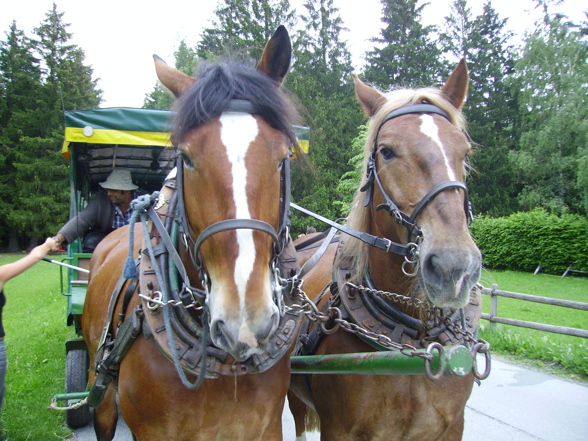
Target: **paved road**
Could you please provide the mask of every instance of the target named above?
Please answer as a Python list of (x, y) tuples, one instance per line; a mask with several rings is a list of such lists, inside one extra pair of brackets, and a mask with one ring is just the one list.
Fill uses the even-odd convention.
[[(563, 380), (555, 376), (527, 369), (494, 359), (491, 374), (480, 386), (474, 386), (474, 390), (467, 404), (465, 431), (463, 441), (588, 441), (588, 387)], [(295, 441), (293, 422), (286, 405), (283, 422), (284, 428), (284, 441)], [(77, 441), (95, 441), (92, 427), (87, 427), (76, 432), (73, 439)], [(120, 422), (114, 441), (131, 441), (131, 435), (127, 428)], [(307, 441), (319, 441), (320, 437), (318, 433), (310, 433), (307, 437)]]

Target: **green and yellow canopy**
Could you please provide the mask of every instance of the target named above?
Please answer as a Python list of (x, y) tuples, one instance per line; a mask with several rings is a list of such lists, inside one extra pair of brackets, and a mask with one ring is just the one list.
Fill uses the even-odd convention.
[[(171, 147), (170, 135), (172, 111), (163, 110), (132, 108), (98, 108), (85, 110), (69, 111), (65, 112), (65, 135), (62, 150), (62, 155), (69, 160), (70, 143), (143, 146), (158, 147)], [(309, 153), (309, 128), (293, 125), (294, 130), (299, 140), (299, 146), (304, 153)]]
[(169, 131), (171, 127), (170, 122), (172, 112), (163, 110), (131, 108), (99, 108), (86, 110), (70, 111), (65, 112), (65, 136), (61, 154), (68, 160), (70, 143), (149, 146), (154, 147), (171, 147)]

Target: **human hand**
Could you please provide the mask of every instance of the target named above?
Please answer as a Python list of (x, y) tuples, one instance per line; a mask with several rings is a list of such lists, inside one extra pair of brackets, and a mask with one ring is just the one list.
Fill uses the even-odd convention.
[(53, 241), (51, 251), (55, 252), (59, 251), (61, 245), (65, 238), (62, 234), (58, 233), (57, 235), (51, 238), (47, 238), (46, 244), (48, 240), (52, 240)]
[(55, 238), (56, 237), (50, 237), (52, 238), (47, 238), (44, 244), (44, 245), (48, 247), (48, 250), (53, 251), (58, 251), (60, 246), (60, 245)]

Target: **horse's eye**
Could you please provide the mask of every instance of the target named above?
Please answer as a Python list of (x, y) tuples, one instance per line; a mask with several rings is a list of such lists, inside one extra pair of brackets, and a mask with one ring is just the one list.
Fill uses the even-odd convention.
[(380, 152), (383, 158), (388, 161), (393, 159), (397, 156), (396, 155), (392, 149), (385, 147), (383, 148), (381, 148)]
[(194, 168), (194, 164), (193, 162), (185, 152), (181, 151), (180, 150), (180, 154), (184, 163), (185, 166), (193, 169)]

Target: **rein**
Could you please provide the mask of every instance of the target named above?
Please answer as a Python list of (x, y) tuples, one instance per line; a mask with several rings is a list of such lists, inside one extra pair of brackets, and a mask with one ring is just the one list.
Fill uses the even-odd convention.
[(303, 213), (315, 218), (340, 231), (366, 243), (371, 246), (387, 252), (391, 252), (402, 256), (409, 257), (413, 256), (416, 249), (416, 244), (411, 244), (405, 245), (394, 242), (388, 239), (372, 235), (368, 233), (359, 231), (330, 220), (307, 209), (299, 206), (291, 201), (290, 206)]

